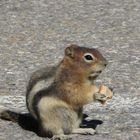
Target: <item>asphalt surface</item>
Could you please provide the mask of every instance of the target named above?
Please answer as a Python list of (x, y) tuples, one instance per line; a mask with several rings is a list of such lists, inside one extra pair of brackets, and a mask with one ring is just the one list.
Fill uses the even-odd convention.
[[(112, 100), (108, 102), (106, 106), (103, 106), (98, 103), (93, 103), (86, 106), (84, 112), (94, 119), (94, 125), (97, 125), (96, 130), (99, 133), (93, 136), (87, 135), (81, 135), (73, 136), (72, 140), (102, 140), (140, 140), (140, 1), (138, 0), (75, 0), (51, 0), (1, 0), (0, 3), (0, 108), (5, 107), (15, 111), (23, 112), (27, 112), (25, 101), (25, 92), (27, 83), (32, 72), (48, 64), (48, 66), (57, 64), (62, 58), (64, 48), (71, 44), (76, 44), (99, 49), (109, 62), (108, 66), (96, 81), (99, 83), (103, 83), (108, 86), (113, 87), (115, 94)], [(39, 137), (33, 132), (22, 129), (18, 124), (1, 120), (0, 121), (0, 140), (42, 140), (43, 138)]]

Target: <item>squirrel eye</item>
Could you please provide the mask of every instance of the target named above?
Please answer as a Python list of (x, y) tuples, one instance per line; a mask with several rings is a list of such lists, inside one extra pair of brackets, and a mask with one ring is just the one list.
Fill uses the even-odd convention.
[(94, 56), (90, 53), (86, 53), (85, 55), (84, 53), (84, 59), (86, 62), (90, 62), (94, 60)]

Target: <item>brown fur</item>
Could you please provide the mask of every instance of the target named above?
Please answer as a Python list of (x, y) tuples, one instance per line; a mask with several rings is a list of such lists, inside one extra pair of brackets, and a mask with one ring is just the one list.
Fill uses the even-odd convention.
[[(39, 130), (42, 136), (46, 136), (51, 137), (54, 135), (58, 135), (74, 133), (89, 134), (94, 134), (96, 130), (90, 129), (85, 129), (79, 128), (80, 124), (82, 120), (82, 109), (84, 105), (96, 100), (100, 101), (101, 103), (106, 101), (107, 99), (112, 97), (112, 93), (108, 88), (104, 94), (99, 93), (100, 90), (94, 83), (95, 80), (101, 72), (106, 66), (107, 62), (100, 52), (95, 49), (91, 48), (80, 47), (76, 45), (71, 45), (65, 49), (65, 55), (63, 59), (57, 67), (54, 67), (48, 70), (47, 68), (42, 69), (34, 73), (31, 78), (27, 90), (27, 97), (26, 95), (27, 106), (32, 116), (38, 121), (39, 125)], [(51, 81), (49, 86), (46, 85), (49, 78), (54, 79)], [(10, 119), (6, 112), (5, 118)], [(11, 115), (11, 120), (16, 117)], [(87, 58), (83, 57), (88, 54)], [(91, 56), (93, 60), (89, 60)], [(53, 76), (55, 78), (50, 78)], [(105, 101), (105, 97), (107, 97)], [(109, 94), (106, 93), (109, 92)]]
[[(64, 58), (61, 64), (60, 63), (59, 73), (57, 79), (58, 84), (59, 82), (59, 90), (61, 90), (64, 92), (60, 92), (60, 97), (62, 97), (64, 101), (65, 101), (73, 106), (78, 107), (80, 107), (93, 101), (93, 94), (97, 92), (98, 92), (99, 89), (91, 82), (96, 79), (96, 77), (90, 81), (88, 78), (91, 72), (95, 70), (96, 72), (99, 68), (101, 71), (106, 67), (103, 65), (107, 63), (105, 59), (103, 57), (98, 51), (94, 49), (86, 48), (79, 47), (75, 45), (71, 45), (70, 47), (66, 48)], [(83, 55), (88, 52), (92, 53), (95, 57), (96, 55), (96, 60), (91, 63), (86, 63), (83, 59)], [(71, 56), (70, 54), (67, 54), (67, 49), (69, 49), (69, 53), (71, 52)]]

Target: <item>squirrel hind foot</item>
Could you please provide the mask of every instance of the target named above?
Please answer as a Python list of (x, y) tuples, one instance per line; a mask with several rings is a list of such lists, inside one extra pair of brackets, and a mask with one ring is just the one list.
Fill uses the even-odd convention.
[(94, 135), (96, 132), (97, 131), (92, 128), (76, 128), (78, 129), (74, 129), (72, 133), (75, 134), (88, 135)]

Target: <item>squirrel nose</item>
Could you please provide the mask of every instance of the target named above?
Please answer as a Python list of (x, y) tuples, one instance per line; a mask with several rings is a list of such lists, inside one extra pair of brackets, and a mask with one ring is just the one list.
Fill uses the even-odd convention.
[(107, 66), (108, 65), (108, 61), (106, 60), (105, 59), (104, 65)]
[(101, 60), (99, 61), (100, 65), (107, 67), (106, 66), (108, 65), (108, 61), (104, 59), (105, 60)]
[(106, 60), (101, 63), (106, 67), (108, 64), (108, 62)]

